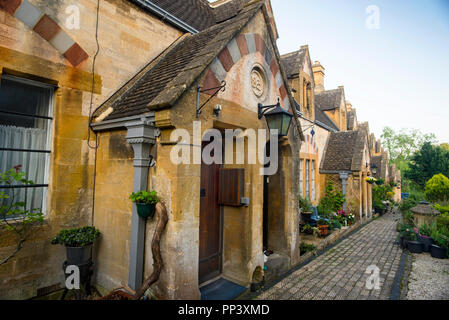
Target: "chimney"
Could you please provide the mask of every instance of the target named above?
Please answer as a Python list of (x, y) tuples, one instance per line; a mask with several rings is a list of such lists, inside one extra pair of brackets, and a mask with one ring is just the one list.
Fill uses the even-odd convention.
[(319, 61), (315, 61), (315, 62), (312, 67), (313, 68), (313, 72), (315, 84), (315, 92), (321, 92), (325, 90), (324, 87), (324, 78), (325, 74), (324, 72), (325, 68), (321, 65)]
[(353, 108), (351, 102), (350, 102), (346, 100), (346, 106), (348, 113), (350, 110), (351, 112)]

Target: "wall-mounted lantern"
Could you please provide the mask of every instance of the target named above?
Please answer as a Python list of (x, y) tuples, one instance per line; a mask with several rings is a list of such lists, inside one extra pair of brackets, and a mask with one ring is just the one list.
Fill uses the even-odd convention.
[(293, 115), (281, 107), (280, 103), (280, 99), (278, 97), (278, 103), (275, 105), (263, 106), (262, 104), (258, 104), (258, 108), (259, 120), (265, 115), (266, 120), (269, 130), (278, 130), (279, 134), (279, 137), (283, 137), (288, 135), (288, 133)]

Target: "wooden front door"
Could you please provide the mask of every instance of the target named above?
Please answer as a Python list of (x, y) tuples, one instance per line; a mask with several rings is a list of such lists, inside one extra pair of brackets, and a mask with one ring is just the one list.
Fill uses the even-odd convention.
[(201, 171), (201, 193), (200, 208), (199, 263), (199, 283), (201, 284), (218, 276), (221, 274), (222, 256), (222, 225), (221, 208), (218, 204), (219, 171), (222, 166), (217, 164), (207, 165), (202, 162)]

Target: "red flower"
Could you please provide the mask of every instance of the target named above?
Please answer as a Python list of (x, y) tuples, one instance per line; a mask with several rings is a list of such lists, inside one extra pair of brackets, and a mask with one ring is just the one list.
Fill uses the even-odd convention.
[(18, 173), (22, 167), (22, 165), (17, 165), (13, 167), (16, 171), (16, 173)]

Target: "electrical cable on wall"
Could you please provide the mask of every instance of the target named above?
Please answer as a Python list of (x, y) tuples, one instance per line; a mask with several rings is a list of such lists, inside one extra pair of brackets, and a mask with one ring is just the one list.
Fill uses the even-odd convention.
[(99, 144), (98, 135), (99, 134), (95, 133), (95, 144), (93, 147), (90, 143), (92, 118), (92, 112), (94, 92), (95, 82), (95, 69), (96, 59), (99, 53), (100, 49), (99, 40), (98, 41), (99, 18), (100, 0), (97, 0), (96, 23), (95, 39), (97, 47), (97, 49), (93, 59), (92, 68), (92, 82), (90, 102), (89, 112), (89, 116), (87, 144), (90, 149), (95, 149), (94, 171), (92, 197), (92, 206), (91, 225), (94, 226), (95, 199), (96, 179), (97, 159), (97, 155)]
[(93, 149), (97, 149), (98, 147), (98, 142), (96, 138), (96, 141), (95, 146), (90, 145), (91, 128), (92, 120), (92, 115), (93, 99), (94, 95), (95, 79), (95, 69), (96, 59), (99, 53), (100, 49), (99, 41), (98, 38), (99, 20), (99, 16), (100, 0), (97, 0), (96, 21), (96, 26), (95, 37), (97, 49), (95, 54), (93, 58), (92, 69), (92, 84), (90, 101), (89, 114), (88, 138), (87, 141), (89, 148)]

